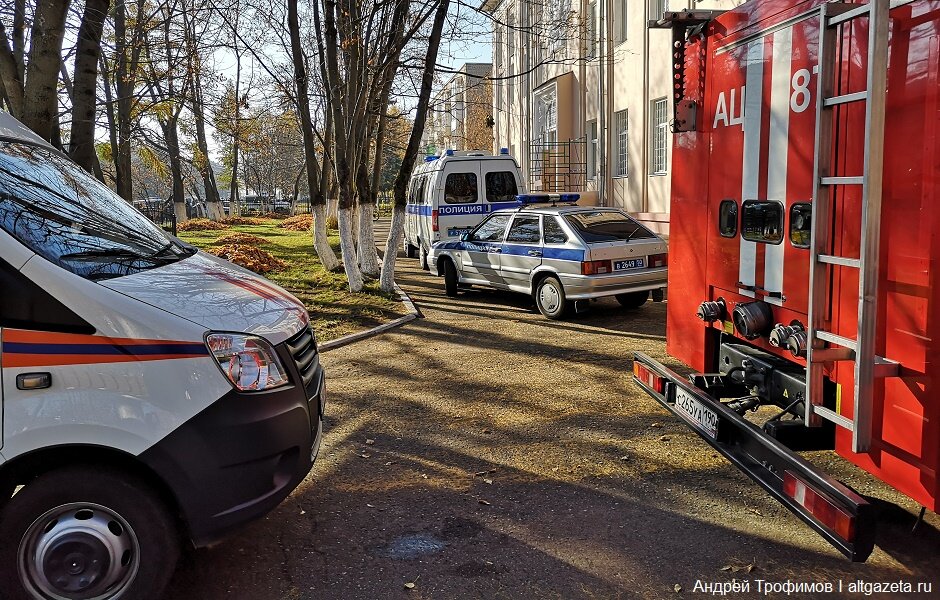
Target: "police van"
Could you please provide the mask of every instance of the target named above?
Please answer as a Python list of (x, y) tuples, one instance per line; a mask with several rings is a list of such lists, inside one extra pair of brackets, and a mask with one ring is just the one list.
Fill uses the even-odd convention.
[(404, 241), (404, 252), (410, 258), (420, 257), (421, 268), (428, 269), (427, 258), (431, 245), (438, 241), (454, 241), (472, 229), (494, 210), (518, 206), (516, 196), (526, 191), (519, 165), (504, 147), (496, 157), (478, 151), (462, 152), (447, 150), (443, 156), (429, 156), (415, 170), (409, 182)]
[(324, 407), (324, 378), (307, 312), (297, 298), (259, 276), (198, 250), (165, 233), (129, 204), (7, 114), (0, 112), (0, 543), (0, 595), (4, 598), (76, 599), (159, 598), (174, 569), (183, 539), (201, 547), (217, 541), (232, 529), (271, 510), (306, 477), (319, 451)]

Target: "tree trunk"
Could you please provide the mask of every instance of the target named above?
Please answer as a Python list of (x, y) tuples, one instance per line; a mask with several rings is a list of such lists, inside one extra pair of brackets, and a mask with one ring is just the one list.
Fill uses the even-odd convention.
[(50, 141), (54, 140), (53, 129), (58, 121), (58, 101), (57, 90), (66, 17), (70, 0), (44, 0), (37, 5), (33, 21), (28, 58), (28, 70), (25, 82), (22, 122), (44, 139)]
[(415, 119), (405, 154), (394, 185), (394, 205), (392, 221), (386, 245), (380, 282), (380, 286), (383, 291), (390, 292), (394, 291), (394, 271), (399, 247), (402, 241), (404, 227), (407, 185), (416, 160), (421, 139), (426, 123), (439, 47), (441, 42), (443, 28), (450, 2), (449, 0), (441, 0), (436, 12), (430, 36), (428, 50), (425, 61)]
[(360, 268), (363, 274), (371, 278), (377, 278), (380, 273), (377, 250), (374, 237), (373, 216), (375, 208), (374, 197), (368, 170), (368, 150), (364, 150), (357, 169), (357, 176), (359, 192), (358, 229), (357, 241)]
[[(314, 135), (309, 103), (308, 79), (300, 37), (297, 4), (297, 0), (288, 0), (288, 25), (290, 33), (292, 56), (296, 88), (297, 104), (300, 115), (309, 194), (313, 204), (316, 192), (320, 187), (318, 176), (320, 167), (316, 158), (316, 141)], [(339, 262), (329, 243), (315, 244), (314, 248), (323, 267), (331, 272), (339, 266)], [(325, 235), (325, 223), (318, 219), (315, 225), (322, 225)], [(324, 202), (321, 195), (319, 202)]]
[(185, 197), (185, 191), (182, 168), (177, 119), (173, 118), (162, 124), (167, 148), (170, 165), (172, 182), (172, 198), (177, 224), (188, 221)]
[(115, 29), (117, 62), (115, 75), (117, 136), (117, 147), (112, 151), (115, 166), (117, 194), (129, 202), (133, 201), (133, 194), (131, 144), (132, 95), (134, 90), (132, 71), (128, 54), (127, 18), (125, 1), (118, 1), (115, 6)]
[(86, 0), (86, 5), (78, 36), (72, 98), (72, 119), (69, 154), (73, 160), (86, 170), (94, 173), (97, 156), (94, 143), (95, 135), (98, 65), (101, 52), (101, 40), (104, 22), (110, 5), (110, 0)]
[(24, 85), (17, 63), (14, 49), (11, 45), (5, 28), (2, 21), (0, 21), (0, 90), (3, 94), (4, 99), (12, 115), (18, 117), (22, 116)]

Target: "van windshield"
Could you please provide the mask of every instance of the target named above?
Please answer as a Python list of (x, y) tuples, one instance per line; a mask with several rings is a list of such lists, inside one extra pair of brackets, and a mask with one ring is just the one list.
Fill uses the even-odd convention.
[(619, 212), (609, 211), (592, 211), (590, 212), (581, 212), (565, 215), (566, 221), (571, 224), (586, 243), (596, 243), (622, 241), (655, 237), (652, 233), (628, 216)]
[(175, 262), (195, 253), (195, 249), (187, 246), (171, 237), (108, 188), (71, 161), (48, 149), (24, 143), (0, 141), (0, 227), (40, 256), (80, 276), (94, 280), (118, 277)]

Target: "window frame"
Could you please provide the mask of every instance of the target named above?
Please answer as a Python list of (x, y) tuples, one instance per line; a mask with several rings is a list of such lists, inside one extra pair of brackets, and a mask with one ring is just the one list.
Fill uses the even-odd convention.
[(628, 109), (623, 109), (614, 113), (614, 121), (617, 144), (617, 157), (616, 170), (614, 176), (616, 178), (622, 178), (629, 177), (629, 163), (628, 156), (629, 134), (629, 116)]
[[(529, 245), (541, 245), (543, 237), (542, 226), (542, 215), (526, 214), (514, 214), (505, 231), (504, 242), (508, 244)], [(535, 219), (538, 225), (538, 239), (534, 241), (519, 241), (511, 240), (510, 237), (513, 228), (517, 222), (524, 219)]]
[[(785, 233), (786, 229), (786, 220), (787, 210), (783, 202), (775, 200), (763, 200), (751, 199), (743, 201), (740, 213), (739, 230), (743, 239), (750, 242), (772, 245), (780, 245), (788, 235)], [(780, 215), (779, 226), (780, 238), (777, 242), (761, 239), (752, 239), (747, 237), (745, 225), (745, 216), (747, 208), (751, 207), (758, 204), (765, 205), (774, 204), (779, 207)]]
[[(741, 214), (736, 199), (727, 198), (722, 200), (719, 205), (718, 216), (718, 231), (721, 237), (731, 239), (736, 238), (739, 232), (740, 218)], [(729, 234), (724, 233), (723, 228), (723, 215), (722, 208), (730, 204), (734, 209), (734, 231)]]
[(669, 124), (668, 97), (663, 97), (650, 100), (650, 176), (663, 176), (668, 175), (668, 130)]
[[(444, 186), (442, 199), (445, 204), (450, 205), (463, 205), (480, 203), (479, 173), (472, 171), (458, 171), (454, 170), (447, 173), (444, 179)], [(463, 202), (459, 201), (449, 201), (447, 191), (449, 182), (451, 177), (456, 175), (472, 176), (475, 181), (475, 191), (474, 198), (470, 201)]]
[[(787, 237), (790, 241), (791, 246), (798, 249), (808, 249), (811, 247), (812, 233), (812, 202), (797, 202), (791, 205), (787, 213), (788, 222), (787, 225)], [(809, 207), (809, 213), (810, 224), (809, 228), (810, 236), (805, 245), (794, 242), (793, 237), (793, 212), (799, 207)]]

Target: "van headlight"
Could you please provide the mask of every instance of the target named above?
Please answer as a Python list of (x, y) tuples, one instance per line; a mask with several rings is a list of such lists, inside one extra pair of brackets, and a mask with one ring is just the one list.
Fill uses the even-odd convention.
[(206, 338), (206, 344), (224, 374), (239, 391), (258, 391), (271, 389), (286, 385), (289, 381), (283, 365), (270, 344), (260, 337), (247, 335), (222, 333), (211, 333)]

